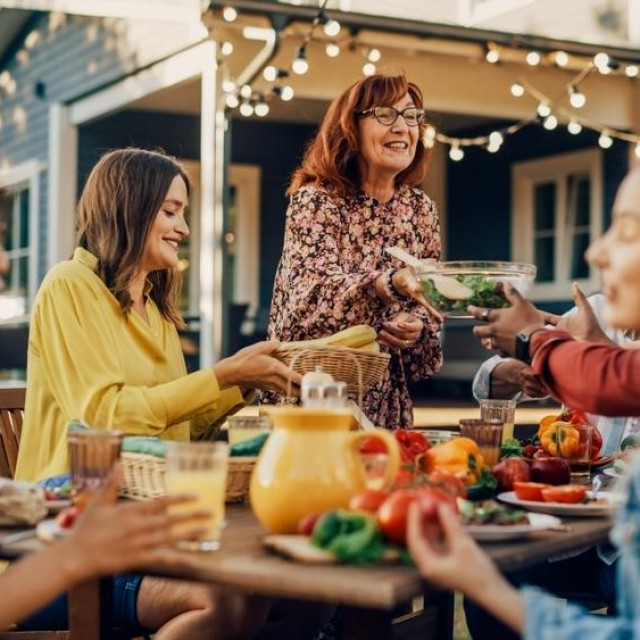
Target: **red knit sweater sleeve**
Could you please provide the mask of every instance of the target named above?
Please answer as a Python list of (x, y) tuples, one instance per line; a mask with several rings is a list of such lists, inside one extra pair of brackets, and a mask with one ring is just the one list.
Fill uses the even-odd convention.
[(631, 350), (572, 340), (569, 334), (556, 330), (536, 332), (531, 339), (532, 367), (535, 374), (539, 376), (550, 394), (566, 405), (582, 409), (595, 414), (611, 416), (640, 415), (640, 350)]

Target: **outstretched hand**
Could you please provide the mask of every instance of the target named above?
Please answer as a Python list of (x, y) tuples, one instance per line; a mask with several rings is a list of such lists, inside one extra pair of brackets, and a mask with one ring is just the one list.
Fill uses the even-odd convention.
[(393, 286), (399, 293), (414, 300), (428, 311), (431, 316), (440, 322), (444, 321), (444, 316), (429, 303), (424, 295), (424, 292), (415, 271), (409, 267), (405, 267), (394, 272), (392, 279)]
[(503, 356), (513, 357), (515, 353), (516, 336), (519, 332), (536, 328), (544, 328), (548, 314), (543, 313), (527, 300), (512, 286), (508, 285), (505, 291), (506, 298), (512, 306), (502, 309), (486, 309), (469, 305), (468, 309), (472, 316), (478, 320), (486, 322), (485, 326), (476, 326), (473, 330), (474, 334), (493, 349), (497, 349)]
[(244, 348), (233, 355), (218, 362), (213, 369), (221, 389), (236, 385), (241, 387), (265, 390), (272, 390), (287, 394), (290, 385), (295, 394), (301, 382), (301, 375), (288, 367), (273, 356), (281, 344), (276, 341), (262, 341)]
[(212, 515), (208, 509), (181, 509), (178, 513), (172, 512), (171, 507), (192, 502), (195, 496), (171, 496), (143, 502), (116, 503), (120, 475), (115, 471), (102, 489), (98, 491), (79, 520), (71, 536), (61, 544), (70, 547), (60, 552), (65, 554), (72, 567), (72, 575), (78, 580), (95, 575), (111, 574), (151, 565), (175, 565), (185, 562), (175, 548), (176, 543), (183, 540), (195, 540), (200, 538), (208, 531), (203, 525), (204, 520)]
[(595, 342), (607, 344), (615, 344), (606, 335), (602, 329), (592, 308), (583, 292), (577, 283), (573, 283), (572, 288), (572, 292), (576, 309), (574, 312), (564, 316), (559, 316), (551, 314), (545, 314), (545, 320), (559, 329), (566, 331), (571, 334), (574, 339), (581, 341)]

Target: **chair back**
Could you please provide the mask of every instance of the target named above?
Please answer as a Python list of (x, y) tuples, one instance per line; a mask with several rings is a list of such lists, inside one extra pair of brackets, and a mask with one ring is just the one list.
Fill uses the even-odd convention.
[(22, 430), (26, 392), (26, 388), (0, 388), (0, 477), (14, 478), (20, 439)]

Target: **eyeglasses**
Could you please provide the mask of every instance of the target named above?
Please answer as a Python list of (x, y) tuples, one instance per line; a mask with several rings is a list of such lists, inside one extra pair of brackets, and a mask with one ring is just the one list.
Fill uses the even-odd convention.
[(408, 107), (402, 110), (389, 106), (377, 106), (358, 112), (358, 115), (364, 117), (373, 115), (378, 122), (383, 125), (390, 126), (395, 123), (399, 116), (402, 116), (408, 126), (417, 126), (425, 120), (425, 110), (415, 107)]

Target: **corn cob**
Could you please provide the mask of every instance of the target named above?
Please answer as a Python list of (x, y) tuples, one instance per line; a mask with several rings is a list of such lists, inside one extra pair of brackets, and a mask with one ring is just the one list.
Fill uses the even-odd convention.
[(377, 335), (375, 329), (367, 325), (355, 325), (334, 334), (321, 338), (312, 340), (288, 342), (281, 343), (281, 348), (295, 348), (304, 347), (323, 346), (360, 348), (364, 346), (368, 347), (370, 343), (375, 342)]

